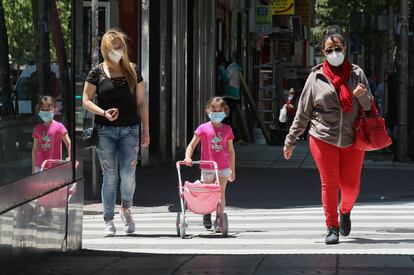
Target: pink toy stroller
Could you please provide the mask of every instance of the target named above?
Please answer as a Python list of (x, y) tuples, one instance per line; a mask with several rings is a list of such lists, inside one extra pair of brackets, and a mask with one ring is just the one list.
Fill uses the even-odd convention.
[(177, 161), (176, 165), (178, 173), (179, 185), (179, 193), (181, 204), (181, 212), (177, 213), (176, 227), (177, 235), (184, 239), (186, 235), (185, 230), (188, 225), (186, 219), (186, 211), (188, 210), (195, 214), (200, 214), (202, 215), (209, 214), (216, 211), (216, 231), (218, 227), (225, 238), (228, 234), (228, 221), (227, 214), (223, 212), (221, 201), (221, 187), (219, 182), (217, 162), (211, 161), (195, 161), (192, 163), (198, 165), (207, 164), (213, 164), (216, 175), (216, 179), (214, 183), (208, 184), (203, 183), (198, 180), (193, 183), (188, 181), (182, 184), (181, 174), (180, 169), (181, 165), (185, 165), (184, 161)]
[[(67, 198), (69, 200), (72, 195), (76, 192), (76, 184), (74, 184), (68, 191), (66, 188), (62, 188), (56, 191), (54, 196), (50, 197), (51, 196), (44, 196), (39, 198), (38, 200), (39, 206), (54, 207), (64, 207), (66, 206), (66, 202)], [(68, 161), (57, 159), (47, 159), (42, 162), (41, 166), (40, 171), (43, 171), (57, 166), (66, 162)], [(79, 166), (79, 162), (77, 160), (75, 164), (77, 168)], [(68, 196), (68, 198), (65, 197)]]

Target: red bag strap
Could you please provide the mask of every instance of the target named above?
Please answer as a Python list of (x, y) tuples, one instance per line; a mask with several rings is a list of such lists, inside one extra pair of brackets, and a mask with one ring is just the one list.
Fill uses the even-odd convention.
[[(375, 102), (372, 98), (371, 103), (371, 107), (369, 111), (371, 117), (380, 117), (380, 114), (377, 107), (376, 106)], [(365, 118), (367, 117), (364, 110), (363, 109), (363, 108), (360, 103), (359, 106), (360, 119), (361, 118)]]

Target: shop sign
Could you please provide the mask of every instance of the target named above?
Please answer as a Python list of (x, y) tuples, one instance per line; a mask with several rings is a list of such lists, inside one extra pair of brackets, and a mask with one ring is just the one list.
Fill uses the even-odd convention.
[(294, 15), (295, 13), (295, 0), (273, 0), (272, 5), (272, 14), (275, 15)]
[(257, 5), (256, 8), (256, 32), (265, 36), (269, 35), (272, 31), (272, 14), (271, 10), (269, 6), (263, 5)]

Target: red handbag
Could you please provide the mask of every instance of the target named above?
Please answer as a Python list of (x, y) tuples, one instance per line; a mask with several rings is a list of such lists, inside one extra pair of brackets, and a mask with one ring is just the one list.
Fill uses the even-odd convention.
[(371, 109), (369, 112), (369, 116), (366, 115), (361, 106), (360, 109), (360, 114), (354, 125), (355, 129), (355, 137), (354, 148), (364, 151), (372, 151), (382, 149), (392, 144), (392, 140), (389, 136), (385, 127), (385, 120), (381, 117), (377, 108), (373, 100), (372, 102)]

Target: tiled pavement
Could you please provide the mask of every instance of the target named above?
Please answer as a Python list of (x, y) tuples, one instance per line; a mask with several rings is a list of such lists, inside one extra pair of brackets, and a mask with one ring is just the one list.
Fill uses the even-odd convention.
[[(283, 146), (274, 146), (262, 144), (256, 144), (252, 143), (248, 144), (235, 144), (236, 156), (236, 165), (240, 167), (274, 168), (316, 168), (316, 165), (310, 152), (309, 146), (306, 141), (299, 141), (290, 160), (285, 160), (283, 156)], [(367, 152), (365, 158), (363, 168), (380, 168), (414, 169), (414, 162), (406, 163), (392, 161), (390, 156), (383, 155), (379, 152)]]

